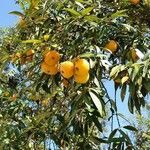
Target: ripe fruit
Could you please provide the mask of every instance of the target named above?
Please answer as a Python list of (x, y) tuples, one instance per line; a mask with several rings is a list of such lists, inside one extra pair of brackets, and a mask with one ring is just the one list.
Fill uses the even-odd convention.
[(88, 74), (90, 68), (89, 63), (87, 60), (83, 59), (77, 59), (77, 61), (75, 61), (75, 65), (73, 66), (75, 66), (74, 70), (74, 74), (80, 76), (84, 76), (82, 75)]
[(52, 66), (48, 65), (44, 62), (42, 62), (41, 66), (41, 70), (45, 73), (49, 75), (54, 75), (58, 73), (58, 64), (56, 64)]
[(49, 65), (54, 65), (58, 63), (60, 59), (60, 55), (57, 51), (53, 50), (54, 51), (49, 51), (49, 52), (45, 54), (44, 62)]
[(105, 48), (109, 50), (114, 54), (117, 50), (118, 45), (116, 41), (114, 40), (110, 40), (105, 46)]
[(74, 73), (74, 64), (70, 61), (64, 61), (66, 62), (62, 62), (60, 65), (60, 72), (63, 77), (68, 79), (72, 77)]
[(75, 73), (74, 78), (75, 82), (82, 84), (86, 83), (89, 79), (89, 73), (85, 74), (80, 76), (81, 75), (76, 75)]
[(130, 0), (130, 4), (131, 3), (135, 5), (139, 4), (140, 2), (140, 0)]
[(44, 37), (44, 41), (48, 41), (48, 40), (50, 36), (48, 35), (44, 35), (43, 39)]

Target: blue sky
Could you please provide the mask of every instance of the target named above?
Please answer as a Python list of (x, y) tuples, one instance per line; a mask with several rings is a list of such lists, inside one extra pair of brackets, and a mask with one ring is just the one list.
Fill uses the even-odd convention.
[(15, 10), (19, 10), (19, 7), (16, 3), (15, 5), (15, 0), (1, 0), (0, 11), (0, 27), (9, 27), (15, 25), (18, 19), (18, 17), (14, 15), (8, 14), (10, 12)]

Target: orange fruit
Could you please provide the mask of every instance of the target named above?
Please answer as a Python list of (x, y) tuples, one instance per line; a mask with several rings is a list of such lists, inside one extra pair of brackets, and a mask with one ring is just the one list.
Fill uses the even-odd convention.
[(64, 61), (66, 62), (62, 62), (60, 65), (60, 69), (59, 67), (60, 72), (63, 77), (68, 79), (72, 77), (74, 73), (74, 64), (70, 61)]
[(77, 75), (81, 76), (87, 74), (88, 74), (90, 68), (89, 63), (87, 60), (83, 59), (78, 59), (75, 61), (74, 68), (74, 74)]
[(114, 40), (110, 40), (105, 46), (106, 49), (110, 50), (113, 54), (117, 51), (118, 45), (116, 41)]
[(130, 2), (131, 3), (135, 5), (139, 4), (140, 2), (140, 0), (129, 0)]
[(58, 73), (58, 64), (56, 64), (52, 66), (48, 65), (44, 62), (42, 62), (41, 66), (41, 70), (45, 73), (49, 75), (54, 75)]
[(44, 61), (46, 63), (49, 65), (54, 65), (58, 63), (60, 59), (60, 55), (57, 51), (53, 50), (51, 51), (50, 51), (45, 54)]
[(81, 75), (76, 75), (75, 73), (74, 78), (75, 82), (82, 84), (86, 83), (89, 79), (89, 73), (85, 74), (80, 76)]

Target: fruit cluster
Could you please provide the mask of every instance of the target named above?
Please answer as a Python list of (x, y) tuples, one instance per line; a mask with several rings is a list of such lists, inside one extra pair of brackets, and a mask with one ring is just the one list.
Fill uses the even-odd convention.
[(78, 83), (82, 84), (86, 83), (89, 79), (89, 69), (90, 69), (88, 61), (84, 59), (78, 58), (77, 58), (73, 61), (69, 61), (69, 60), (59, 63), (60, 59), (60, 55), (57, 51), (53, 50), (51, 50), (45, 54), (44, 57), (43, 62), (41, 64), (41, 70), (45, 73), (49, 75), (56, 75), (59, 71), (61, 75), (61, 76), (66, 79), (71, 79), (69, 78), (74, 77), (74, 81)]

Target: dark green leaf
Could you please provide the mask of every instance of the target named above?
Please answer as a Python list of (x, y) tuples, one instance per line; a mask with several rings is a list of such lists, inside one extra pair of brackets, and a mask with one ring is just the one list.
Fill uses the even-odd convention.
[(122, 127), (128, 130), (134, 131), (138, 131), (135, 127), (131, 126), (127, 125), (129, 126), (126, 126)]

